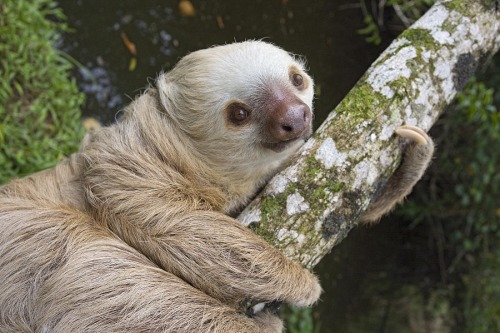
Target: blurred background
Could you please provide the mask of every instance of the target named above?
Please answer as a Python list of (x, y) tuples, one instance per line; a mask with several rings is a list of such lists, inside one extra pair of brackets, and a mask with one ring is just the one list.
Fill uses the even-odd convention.
[[(85, 130), (112, 123), (119, 115), (121, 110), (153, 80), (160, 71), (167, 71), (184, 55), (200, 48), (250, 39), (263, 39), (306, 58), (309, 70), (316, 83), (315, 99), (316, 127), (340, 101), (370, 65), (392, 40), (431, 6), (432, 0), (265, 0), (242, 1), (165, 0), (119, 1), (75, 0), (0, 0), (0, 176), (0, 183), (53, 165), (62, 158), (75, 151)], [(284, 308), (288, 333), (330, 332), (500, 332), (500, 114), (498, 110), (500, 103), (500, 57), (496, 56), (469, 84), (430, 132), (437, 143), (437, 154), (431, 168), (407, 202), (378, 226), (357, 228), (316, 267), (325, 291), (319, 304), (311, 309)]]

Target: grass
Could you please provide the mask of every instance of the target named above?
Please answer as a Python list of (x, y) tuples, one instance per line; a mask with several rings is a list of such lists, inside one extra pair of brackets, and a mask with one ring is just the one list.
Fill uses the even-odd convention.
[(60, 38), (60, 32), (68, 30), (63, 13), (56, 6), (56, 2), (51, 0), (1, 0), (0, 5), (0, 171), (0, 185), (11, 178), (25, 175), (54, 165), (63, 158), (76, 150), (83, 135), (80, 108), (84, 100), (83, 94), (78, 91), (75, 81), (68, 74), (73, 65), (70, 60), (54, 46)]

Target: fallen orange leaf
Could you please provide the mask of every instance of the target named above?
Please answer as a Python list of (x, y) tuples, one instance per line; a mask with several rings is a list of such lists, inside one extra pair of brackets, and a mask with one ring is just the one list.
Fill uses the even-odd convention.
[(195, 16), (196, 14), (195, 8), (194, 7), (192, 3), (188, 0), (180, 0), (179, 5), (179, 9), (182, 16), (191, 17)]
[(127, 35), (123, 32), (122, 33), (121, 31), (120, 36), (125, 46), (132, 55), (134, 56), (137, 54), (136, 45), (132, 42), (129, 39)]

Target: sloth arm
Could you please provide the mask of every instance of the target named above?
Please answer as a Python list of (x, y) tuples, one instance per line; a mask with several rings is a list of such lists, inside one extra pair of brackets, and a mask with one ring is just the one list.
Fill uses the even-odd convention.
[(399, 167), (389, 179), (381, 191), (370, 204), (361, 219), (361, 224), (375, 223), (379, 221), (381, 217), (389, 212), (411, 192), (414, 186), (422, 176), (430, 163), (434, 152), (434, 144), (432, 140), (424, 131), (417, 127), (411, 126), (401, 126), (396, 129), (396, 133), (403, 139), (402, 144), (404, 151), (402, 161)]
[(185, 333), (192, 332), (223, 333), (228, 332), (255, 333), (277, 333), (282, 331), (281, 321), (274, 315), (267, 313), (259, 313), (252, 319), (190, 285), (180, 278), (159, 268), (142, 254), (116, 237), (107, 229), (98, 225), (90, 216), (63, 204), (51, 204), (18, 197), (0, 196), (0, 224), (2, 228), (0, 232), (0, 284), (3, 290), (0, 294), (0, 332), (51, 332), (55, 333), (72, 332), (155, 332)]
[[(196, 288), (226, 304), (239, 308), (242, 302), (249, 300), (260, 302), (282, 301), (302, 306), (310, 305), (318, 299), (321, 289), (316, 277), (298, 264), (289, 260), (279, 251), (234, 219), (218, 211), (210, 201), (218, 192), (206, 185), (189, 179), (176, 168), (166, 165), (153, 154), (147, 151), (120, 146), (123, 140), (112, 137), (121, 133), (109, 131), (106, 136), (90, 143), (83, 153), (85, 169), (83, 180), (87, 199), (93, 207), (93, 216), (127, 243), (145, 255), (163, 269), (181, 278)], [(117, 143), (112, 146), (108, 142)]]
[[(277, 265), (267, 264), (264, 269), (276, 269), (276, 272), (265, 272), (229, 259), (238, 258), (238, 252), (257, 266), (267, 260), (272, 248), (257, 249), (262, 240), (249, 238), (248, 231), (238, 232), (242, 227), (237, 224), (224, 229), (224, 215), (211, 212), (192, 212), (181, 218), (157, 221), (161, 227), (135, 225), (128, 230), (135, 235), (136, 248), (118, 237), (82, 207), (72, 205), (74, 200), (64, 202), (69, 193), (75, 196), (82, 195), (79, 190), (78, 158), (50, 169), (10, 183), (0, 189), (0, 261), (0, 280), (10, 287), (0, 296), (0, 316), (8, 319), (10, 323), (0, 322), (0, 331), (10, 331), (19, 324), (27, 331), (75, 332), (80, 330), (115, 332), (148, 332), (160, 330), (166, 332), (221, 332), (276, 333), (282, 331), (281, 320), (268, 312), (259, 313), (250, 318), (228, 303), (255, 295), (269, 300), (280, 299), (300, 304), (311, 303), (319, 296), (319, 286), (313, 275), (282, 257)], [(274, 273), (285, 279), (283, 287), (256, 285), (256, 274), (264, 276), (258, 283), (278, 283), (277, 279), (270, 281), (265, 276)], [(37, 318), (23, 319), (25, 306), (36, 310)], [(317, 295), (308, 296), (313, 292), (299, 290), (305, 286), (316, 288)], [(141, 207), (157, 206), (158, 202), (150, 198)], [(237, 245), (238, 241), (256, 247), (248, 251)], [(225, 270), (218, 270), (229, 260), (235, 265)], [(25, 281), (33, 281), (33, 274), (41, 275), (37, 280), (26, 285)], [(286, 276), (285, 268), (291, 269), (291, 276)], [(242, 281), (227, 281), (231, 276)], [(207, 262), (211, 267), (200, 266)], [(238, 223), (227, 217), (230, 222)], [(202, 225), (211, 222), (211, 226)], [(234, 247), (225, 248), (229, 244)]]
[(289, 260), (280, 252), (234, 219), (215, 211), (193, 211), (162, 223), (158, 223), (153, 230), (138, 234), (136, 227), (129, 231), (123, 229), (127, 224), (121, 224), (121, 233), (128, 235), (126, 241), (143, 253), (165, 270), (181, 278), (196, 288), (221, 301), (236, 308), (243, 308), (246, 301), (261, 302), (283, 301), (300, 306), (310, 305), (318, 299), (321, 289), (316, 277), (298, 264)]

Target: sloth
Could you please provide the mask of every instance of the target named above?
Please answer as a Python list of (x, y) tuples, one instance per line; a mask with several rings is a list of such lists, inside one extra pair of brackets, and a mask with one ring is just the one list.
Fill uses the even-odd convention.
[[(312, 132), (313, 79), (306, 73), (303, 62), (276, 46), (260, 41), (248, 41), (196, 51), (183, 58), (170, 72), (159, 75), (155, 83), (125, 109), (124, 115), (117, 123), (88, 133), (77, 152), (53, 168), (13, 181), (0, 188), (0, 332), (282, 332), (282, 323), (272, 308), (278, 301), (307, 307), (318, 300), (321, 290), (318, 280), (312, 273), (293, 262), (230, 216), (242, 208), (264, 183), (295, 154)], [(365, 217), (365, 221), (375, 221), (405, 196), (421, 176), (432, 154), (432, 140), (418, 128), (402, 127), (397, 130), (400, 136), (409, 138), (404, 161), (380, 198), (375, 200)], [(242, 304), (255, 305), (247, 312)]]

